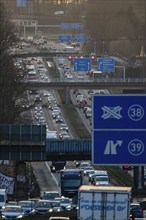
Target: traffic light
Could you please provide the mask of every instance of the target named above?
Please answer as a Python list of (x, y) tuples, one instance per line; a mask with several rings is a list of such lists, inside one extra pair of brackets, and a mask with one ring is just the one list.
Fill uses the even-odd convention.
[(131, 166), (126, 165), (126, 166), (121, 167), (124, 169), (122, 170), (131, 170)]

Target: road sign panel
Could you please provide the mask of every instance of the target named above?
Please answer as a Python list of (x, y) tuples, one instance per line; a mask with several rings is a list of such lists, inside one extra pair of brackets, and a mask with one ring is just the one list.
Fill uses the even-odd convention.
[(89, 58), (75, 58), (74, 61), (74, 70), (75, 72), (80, 71), (80, 72), (83, 71), (83, 72), (86, 71), (90, 71), (91, 69), (91, 59)]
[(16, 6), (19, 7), (25, 7), (26, 5), (26, 0), (17, 0), (16, 2)]
[(87, 35), (83, 34), (76, 34), (74, 38), (75, 41), (80, 42), (86, 42), (88, 39)]
[(126, 131), (128, 130), (122, 131), (109, 131), (105, 130), (107, 131), (95, 131), (93, 137), (93, 141), (92, 162), (93, 164), (102, 165), (142, 165), (146, 164), (146, 135), (146, 131)]
[(59, 35), (58, 38), (58, 42), (62, 42), (60, 43), (65, 42), (71, 42), (72, 40), (72, 36), (70, 35)]
[(81, 23), (61, 23), (60, 27), (62, 28), (60, 29), (83, 29), (84, 27), (85, 26)]
[(98, 95), (93, 97), (93, 113), (94, 117), (93, 118), (93, 129), (146, 129), (146, 112), (145, 114), (146, 108), (146, 95), (111, 95), (107, 94), (109, 95)]
[(141, 164), (146, 164), (146, 148), (145, 150), (146, 142), (146, 112), (146, 95), (137, 95), (133, 94), (129, 95), (103, 95), (93, 96), (92, 106), (93, 106), (92, 127), (92, 159), (93, 164), (103, 165), (126, 165), (131, 164), (136, 165)]
[(98, 66), (98, 70), (102, 72), (115, 72), (115, 60), (112, 58), (98, 58), (97, 60)]

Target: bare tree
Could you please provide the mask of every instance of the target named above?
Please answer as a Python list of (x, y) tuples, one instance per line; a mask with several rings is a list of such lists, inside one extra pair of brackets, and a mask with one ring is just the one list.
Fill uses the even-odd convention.
[(17, 73), (16, 68), (15, 68), (13, 59), (10, 57), (8, 51), (11, 46), (16, 42), (15, 30), (13, 25), (9, 22), (6, 10), (3, 4), (1, 2), (0, 5), (0, 55), (0, 124), (11, 124), (15, 123), (16, 118), (17, 118), (22, 110), (20, 106), (16, 105), (16, 101), (19, 97), (23, 95), (24, 91), (24, 87), (20, 87), (20, 78)]

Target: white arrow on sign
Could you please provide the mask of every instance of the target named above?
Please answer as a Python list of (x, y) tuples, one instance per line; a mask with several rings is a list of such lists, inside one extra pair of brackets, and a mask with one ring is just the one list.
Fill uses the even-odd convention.
[(104, 153), (106, 155), (111, 155), (109, 154), (113, 155), (117, 155), (117, 147), (119, 146), (120, 147), (121, 146), (123, 141), (121, 140), (117, 140), (115, 144), (113, 141), (114, 140), (108, 140), (105, 148)]

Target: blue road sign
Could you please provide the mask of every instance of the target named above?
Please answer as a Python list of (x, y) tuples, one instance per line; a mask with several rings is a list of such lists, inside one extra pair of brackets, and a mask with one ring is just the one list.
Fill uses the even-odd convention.
[(62, 42), (60, 43), (65, 42), (71, 42), (72, 40), (72, 36), (70, 35), (59, 35), (58, 38), (58, 42)]
[(76, 34), (74, 38), (75, 41), (80, 42), (87, 42), (88, 40), (88, 39), (87, 35), (83, 34)]
[(146, 108), (146, 96), (144, 95), (111, 95), (107, 94), (109, 95), (102, 95), (94, 96), (93, 99), (93, 111), (94, 115), (93, 122), (93, 128), (96, 129), (146, 129), (146, 112), (145, 114)]
[(17, 0), (16, 2), (16, 6), (19, 7), (25, 7), (26, 5), (26, 0)]
[(16, 6), (19, 8), (20, 7), (25, 7), (26, 5), (26, 0), (17, 0), (16, 2)]
[(102, 165), (142, 165), (146, 164), (146, 131), (128, 131), (124, 130), (126, 131), (95, 131), (93, 137), (93, 145), (94, 147), (92, 153), (92, 158), (93, 164)]
[(92, 107), (93, 105), (92, 130), (92, 156), (93, 164), (99, 164), (118, 165), (123, 165), (134, 164), (132, 165), (146, 164), (146, 146), (146, 122), (146, 95), (136, 95), (103, 95), (93, 96), (93, 100)]
[(84, 72), (88, 71), (87, 72), (91, 70), (91, 59), (89, 58), (75, 58), (73, 62), (74, 62), (74, 71), (76, 72), (81, 71), (79, 72), (84, 71), (82, 72), (86, 71)]
[(60, 28), (63, 29), (83, 29), (84, 27), (85, 26), (81, 23), (61, 23)]
[(105, 72), (115, 72), (115, 60), (112, 58), (99, 58), (97, 59), (98, 67), (98, 71)]

